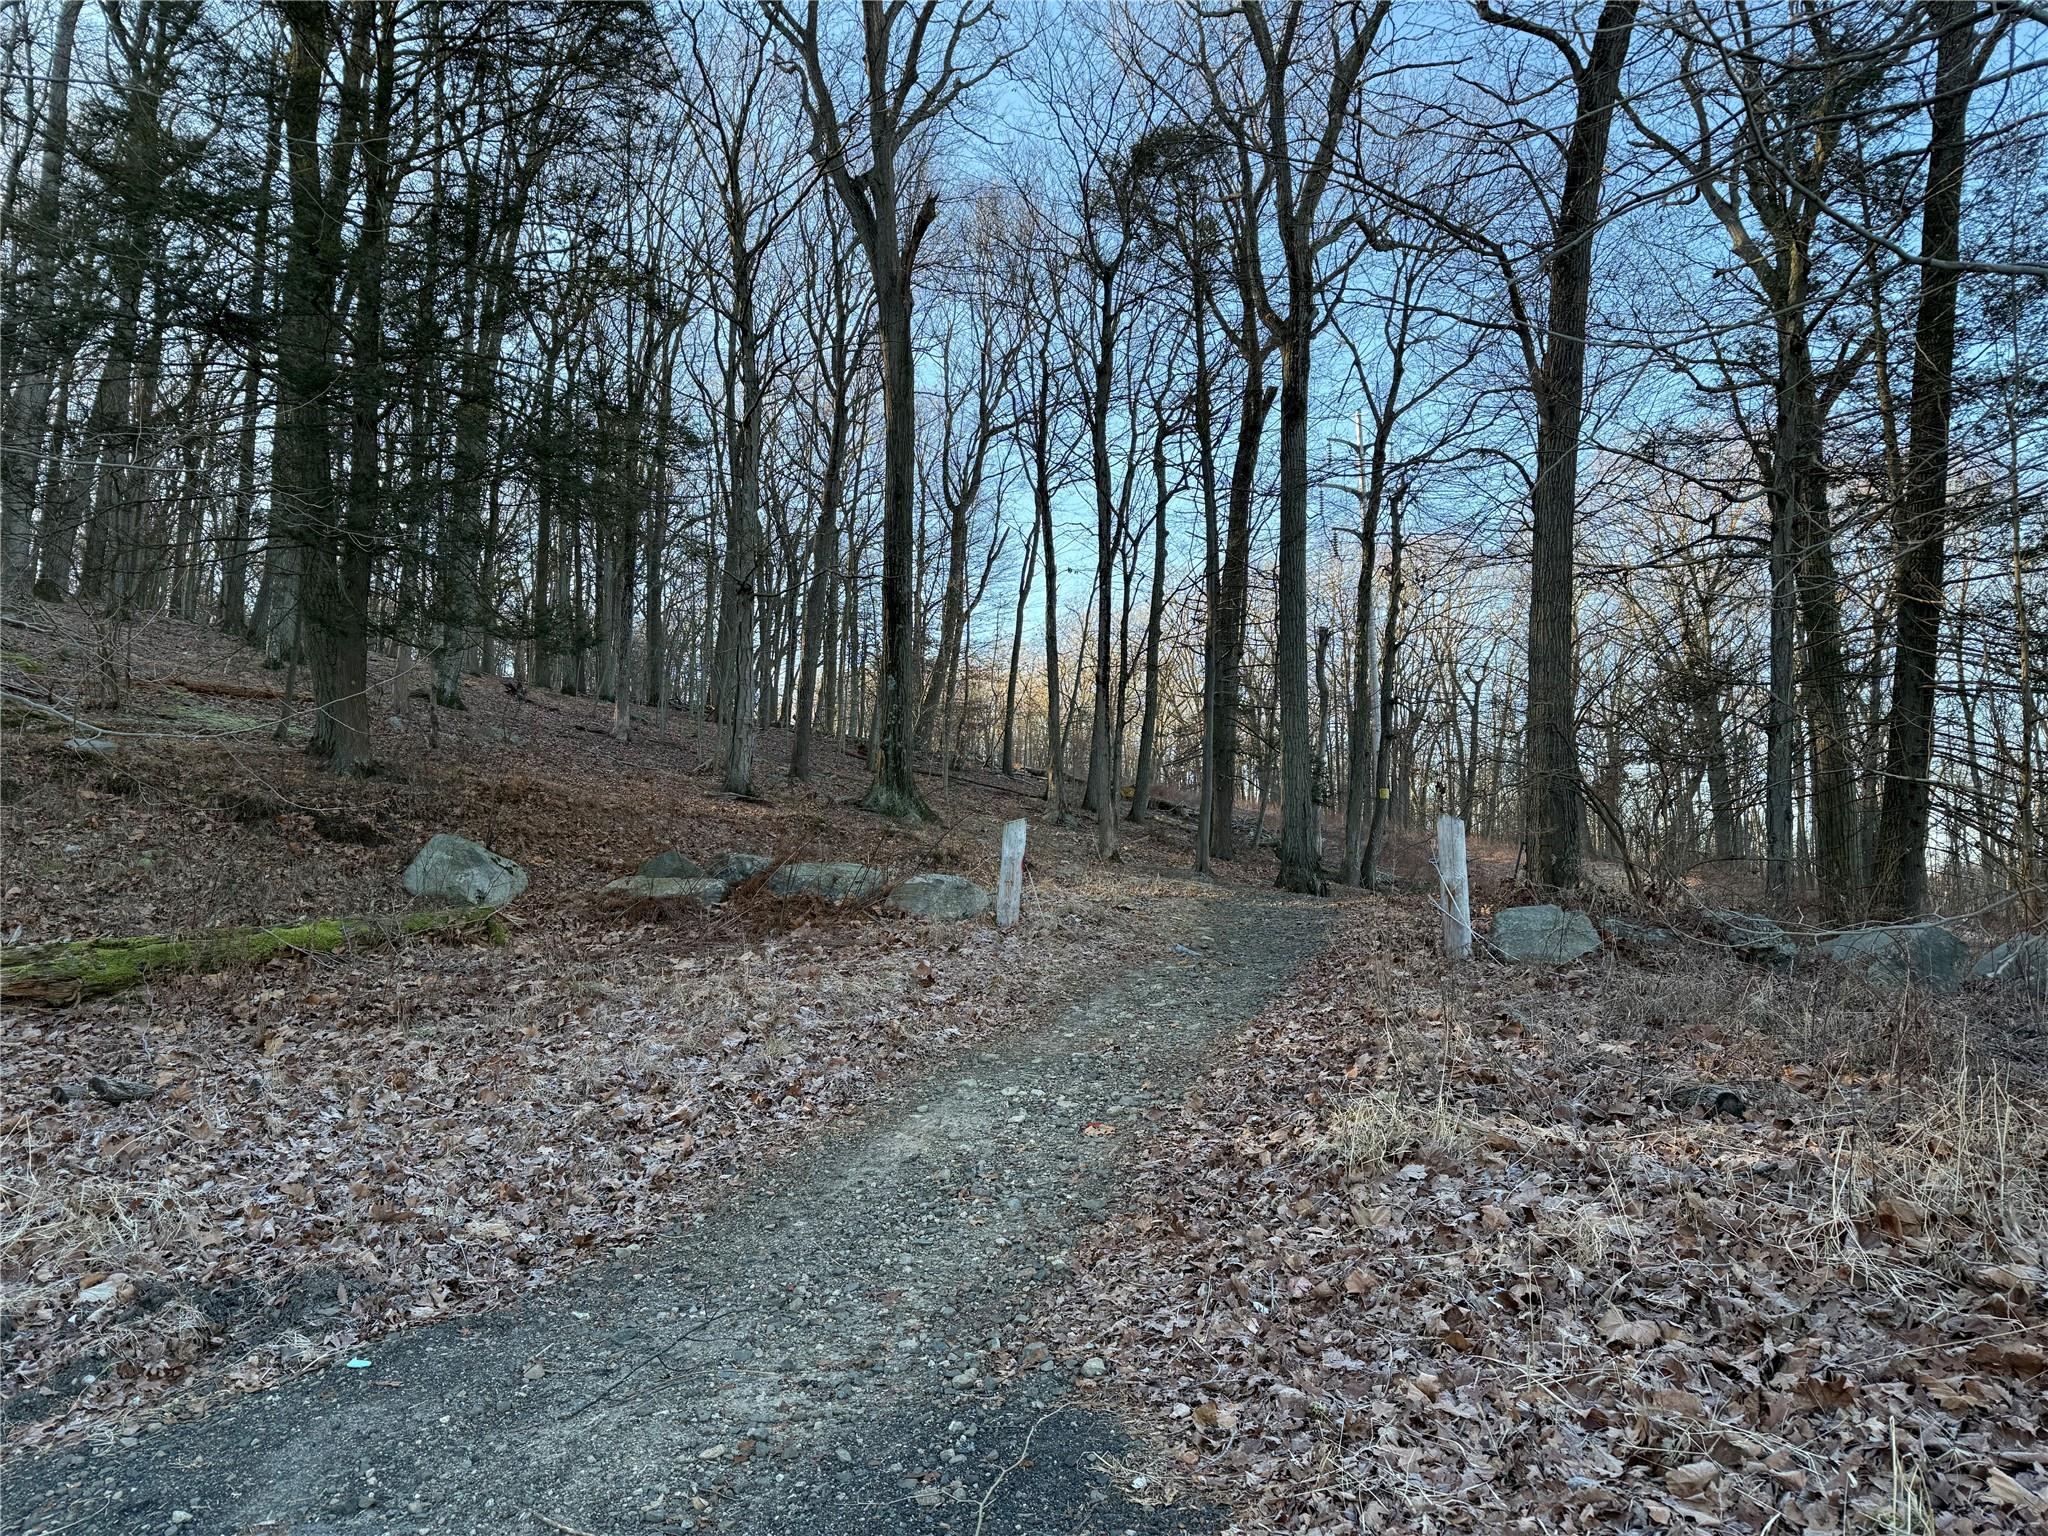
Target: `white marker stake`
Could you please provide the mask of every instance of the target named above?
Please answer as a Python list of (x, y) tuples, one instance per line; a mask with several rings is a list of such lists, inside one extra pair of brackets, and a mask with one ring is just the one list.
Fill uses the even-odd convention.
[(1444, 950), (1448, 959), (1458, 961), (1471, 959), (1472, 934), (1466, 852), (1466, 828), (1461, 818), (1442, 814), (1437, 823), (1437, 863), (1440, 879), (1440, 898), (1443, 911)]
[(996, 906), (996, 918), (999, 928), (1008, 929), (1018, 922), (1022, 885), (1022, 870), (1027, 838), (1028, 822), (1020, 817), (1006, 823), (1003, 830), (999, 883)]

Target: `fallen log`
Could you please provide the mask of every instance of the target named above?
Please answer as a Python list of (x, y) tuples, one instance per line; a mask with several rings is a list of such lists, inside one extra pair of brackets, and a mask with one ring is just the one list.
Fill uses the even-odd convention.
[(283, 698), (282, 692), (278, 688), (230, 682), (174, 677), (167, 680), (169, 685), (187, 692), (204, 696), (275, 702)]
[(157, 1091), (154, 1086), (121, 1079), (93, 1076), (83, 1084), (58, 1084), (53, 1087), (53, 1100), (60, 1104), (77, 1100), (92, 1099), (114, 1105), (152, 1098)]
[(351, 947), (375, 947), (409, 937), (477, 929), (493, 942), (502, 941), (504, 930), (492, 907), (421, 911), (394, 918), (366, 917), (327, 919), (291, 925), (218, 929), (187, 936), (147, 936), (96, 938), (0, 948), (0, 1001), (57, 1006), (118, 992), (159, 974), (254, 967), (281, 955), (323, 953)]

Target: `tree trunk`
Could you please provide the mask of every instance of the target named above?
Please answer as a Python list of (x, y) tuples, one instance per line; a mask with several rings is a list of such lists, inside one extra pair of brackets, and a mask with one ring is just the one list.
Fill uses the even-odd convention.
[[(1214, 804), (1212, 810), (1210, 851), (1213, 858), (1232, 859), (1234, 809), (1239, 776), (1238, 721), (1242, 696), (1242, 669), (1248, 619), (1252, 503), (1264, 422), (1278, 391), (1264, 384), (1263, 356), (1255, 343), (1245, 348), (1246, 373), (1228, 495), (1228, 520), (1214, 621), (1217, 629), (1214, 717)], [(1248, 312), (1244, 321), (1248, 328), (1256, 323)]]
[[(327, 183), (319, 137), (330, 48), (330, 13), (323, 7), (297, 7), (288, 14), (291, 35), (284, 112), (291, 208), (278, 323), (278, 380), (273, 462), (274, 496), (288, 510), (290, 535), (301, 577), (301, 634), (306, 644), (317, 713), (312, 743), (341, 772), (359, 765), (367, 754), (366, 662), (361, 595), (366, 595), (369, 548), (354, 537), (357, 510), (351, 506), (349, 532), (340, 531), (333, 463), (332, 422), (340, 380), (334, 354), (335, 292), (342, 262), (338, 201), (350, 184), (351, 141), (333, 149), (333, 186)], [(361, 49), (351, 47), (345, 69), (341, 134), (352, 136), (360, 122)]]
[(1930, 100), (1929, 160), (1921, 223), (1921, 290), (1916, 320), (1905, 490), (1893, 519), (1898, 613), (1874, 907), (1883, 916), (1910, 916), (1928, 910), (1929, 896), (1926, 869), (1938, 656), (1947, 534), (1947, 491), (1955, 357), (1959, 243), (1968, 139), (1968, 110), (1977, 72), (1976, 29), (1941, 0), (1929, 0), (1924, 12), (1938, 36), (1935, 90)]
[(1114, 365), (1116, 311), (1110, 299), (1115, 269), (1099, 278), (1098, 327), (1088, 403), (1091, 469), (1096, 507), (1096, 643), (1093, 720), (1088, 794), (1097, 822), (1097, 855), (1108, 860), (1118, 856), (1116, 801), (1118, 782), (1116, 742), (1112, 725), (1113, 664), (1111, 646), (1114, 601), (1113, 580), (1117, 527), (1108, 438), (1109, 399)]
[(885, 428), (882, 577), (882, 661), (872, 784), (862, 804), (867, 809), (895, 817), (926, 821), (934, 819), (917, 786), (913, 762), (919, 646), (916, 619), (915, 355), (911, 330), (910, 274), (901, 268), (892, 167), (889, 176), (872, 176), (876, 185), (876, 219), (879, 237), (871, 251), (877, 290), (877, 324), (881, 341)]
[(1149, 805), (1156, 766), (1156, 746), (1160, 698), (1161, 649), (1166, 590), (1168, 488), (1167, 481), (1166, 427), (1163, 420), (1155, 430), (1152, 456), (1155, 502), (1151, 588), (1144, 642), (1144, 698), (1130, 820), (1141, 823), (1149, 819)]
[(1568, 889), (1579, 884), (1583, 822), (1576, 731), (1576, 629), (1575, 572), (1576, 478), (1584, 405), (1584, 372), (1593, 257), (1611, 123), (1637, 10), (1636, 0), (1605, 0), (1588, 60), (1578, 79), (1577, 111), (1565, 153), (1563, 185), (1547, 263), (1549, 287), (1544, 347), (1536, 384), (1537, 428), (1527, 678), (1528, 687), (1525, 820), (1532, 876), (1542, 885)]
[[(15, 609), (28, 597), (36, 576), (34, 505), (39, 478), (54, 489), (61, 475), (53, 456), (46, 475), (39, 476), (58, 347), (53, 325), (60, 253), (60, 193), (69, 123), (68, 98), (73, 48), (82, 0), (64, 0), (52, 46), (39, 183), (25, 229), (13, 233), (32, 245), (31, 273), (19, 296), (20, 312), (15, 318), (16, 352), (8, 371), (20, 370), (6, 402), (4, 430), (0, 430), (0, 601)], [(46, 492), (45, 517), (55, 497)]]
[(258, 196), (252, 238), (252, 254), (246, 301), (252, 329), (242, 380), (242, 398), (237, 449), (237, 484), (223, 567), (222, 626), (227, 633), (239, 636), (248, 632), (248, 570), (257, 486), (257, 454), (264, 355), (260, 339), (264, 330), (273, 186), (282, 155), (282, 124), (273, 101), (268, 114), (264, 168)]
[(1204, 588), (1203, 679), (1201, 755), (1194, 854), (1194, 869), (1207, 875), (1210, 869), (1217, 790), (1218, 614), (1220, 579), (1218, 508), (1212, 393), (1207, 346), (1206, 285), (1196, 256), (1191, 318), (1195, 348), (1195, 377), (1192, 384), (1194, 423), (1203, 508)]
[(1008, 667), (1001, 732), (1000, 771), (1006, 779), (1015, 775), (1015, 716), (1023, 634), (1035, 568), (1039, 533), (1035, 517), (1028, 535), (1013, 624), (1013, 638)]
[[(1804, 638), (1805, 663), (1801, 683), (1813, 771), (1812, 794), (1813, 833), (1822, 905), (1837, 914), (1856, 909), (1861, 865), (1856, 853), (1855, 769), (1850, 748), (1846, 670), (1827, 480), (1821, 457), (1821, 427), (1817, 385), (1807, 338), (1802, 325), (1786, 324), (1779, 330), (1778, 430), (1773, 462), (1777, 497), (1788, 510), (1793, 559), (1793, 581)], [(1796, 306), (1803, 308), (1804, 296), (1796, 286)]]
[(1391, 792), (1394, 748), (1393, 716), (1395, 711), (1399, 613), (1402, 596), (1402, 532), (1403, 496), (1398, 485), (1389, 505), (1389, 576), (1385, 618), (1379, 659), (1378, 724), (1374, 765), (1371, 813), (1360, 869), (1360, 884), (1370, 890), (1376, 880), (1377, 868)]
[(733, 264), (731, 336), (735, 374), (727, 386), (729, 470), (726, 514), (726, 554), (722, 571), (714, 681), (719, 720), (724, 789), (732, 794), (751, 795), (759, 586), (764, 540), (760, 516), (763, 388), (754, 316), (752, 279), (745, 228), (733, 230), (728, 253)]
[(1314, 894), (1321, 889), (1320, 856), (1316, 843), (1307, 620), (1308, 590), (1307, 561), (1309, 366), (1314, 302), (1307, 271), (1290, 275), (1290, 313), (1280, 346), (1282, 380), (1279, 394), (1278, 603), (1275, 665), (1281, 764), (1281, 828), (1277, 882), (1281, 888)]
[(61, 601), (69, 591), (90, 472), (82, 473), (68, 461), (75, 436), (69, 422), (70, 398), (78, 364), (76, 355), (66, 357), (60, 367), (52, 409), (49, 437), (49, 473), (43, 484), (43, 515), (37, 530), (37, 595), (48, 601)]
[(1057, 578), (1058, 571), (1052, 513), (1050, 414), (1052, 406), (1049, 364), (1041, 354), (1037, 397), (1039, 408), (1031, 429), (1034, 512), (1043, 559), (1044, 621), (1047, 710), (1046, 774), (1049, 817), (1056, 823), (1063, 823), (1067, 815), (1065, 775), (1063, 759), (1064, 732), (1060, 678)]

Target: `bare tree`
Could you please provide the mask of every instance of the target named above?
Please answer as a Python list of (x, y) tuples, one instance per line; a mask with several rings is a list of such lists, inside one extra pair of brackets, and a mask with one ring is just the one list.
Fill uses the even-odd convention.
[(1937, 658), (1943, 607), (1958, 296), (1964, 178), (1969, 145), (1969, 105), (1977, 83), (2013, 18), (2006, 12), (1979, 35), (1974, 12), (1929, 0), (1922, 13), (1937, 42), (1934, 87), (1929, 102), (1930, 133), (1920, 223), (1920, 285), (1913, 336), (1913, 391), (1903, 491), (1894, 521), (1895, 577), (1899, 606), (1873, 904), (1878, 913), (1896, 916), (1917, 914), (1928, 906), (1927, 855)]
[[(819, 0), (802, 5), (764, 0), (766, 24), (793, 50), (812, 136), (811, 152), (839, 198), (870, 263), (882, 357), (885, 422), (884, 521), (882, 594), (883, 654), (878, 750), (866, 806), (883, 814), (925, 820), (932, 817), (916, 785), (913, 762), (918, 656), (914, 580), (916, 437), (915, 363), (911, 329), (917, 256), (938, 209), (936, 193), (928, 193), (906, 220), (901, 205), (901, 154), (918, 133), (934, 125), (970, 90), (993, 75), (1003, 61), (1000, 52), (970, 58), (967, 51), (993, 17), (992, 0), (962, 5), (942, 19), (938, 0), (892, 0), (860, 6), (860, 65), (851, 82), (840, 76), (828, 47)], [(855, 157), (864, 151), (868, 164), (860, 170)]]
[(1369, 10), (1346, 4), (1323, 6), (1292, 0), (1280, 9), (1277, 26), (1257, 0), (1246, 0), (1240, 9), (1256, 56), (1258, 97), (1239, 96), (1218, 69), (1205, 70), (1218, 118), (1271, 176), (1274, 217), (1283, 253), (1286, 280), (1280, 298), (1261, 291), (1260, 306), (1281, 358), (1279, 469), (1279, 583), (1276, 663), (1283, 781), (1279, 884), (1288, 889), (1317, 892), (1323, 878), (1315, 822), (1308, 667), (1308, 449), (1311, 346), (1321, 321), (1327, 273), (1323, 254), (1348, 231), (1324, 227), (1320, 213), (1366, 61), (1391, 7), (1383, 0)]
[(708, 36), (706, 24), (692, 16), (686, 23), (692, 69), (684, 91), (684, 108), (693, 140), (707, 167), (713, 219), (724, 235), (723, 248), (708, 274), (727, 337), (725, 388), (728, 473), (725, 508), (726, 535), (712, 687), (722, 740), (724, 788), (735, 795), (752, 793), (754, 695), (757, 687), (755, 634), (764, 554), (761, 521), (763, 432), (768, 399), (763, 334), (772, 321), (759, 308), (765, 265), (784, 228), (796, 215), (812, 175), (790, 126), (764, 39), (733, 27)]
[[(28, 218), (29, 274), (10, 297), (17, 311), (8, 322), (18, 372), (0, 420), (0, 600), (17, 607), (29, 594), (35, 575), (34, 503), (41, 466), (50, 393), (61, 350), (53, 329), (61, 246), (59, 210), (70, 116), (69, 95), (74, 45), (82, 0), (65, 0), (58, 16), (42, 113), (40, 172)], [(53, 462), (50, 481), (58, 479)]]

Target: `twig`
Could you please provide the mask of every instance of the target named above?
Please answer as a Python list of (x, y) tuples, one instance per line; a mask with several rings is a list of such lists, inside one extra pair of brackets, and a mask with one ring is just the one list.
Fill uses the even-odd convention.
[(1845, 1371), (1956, 1347), (1960, 1344), (1974, 1345), (2001, 1339), (2022, 1336), (2043, 1331), (2048, 1325), (2043, 1323), (2031, 1323), (2004, 1330), (1958, 1339), (1952, 1339), (1924, 1345), (1907, 1346), (1844, 1362), (1828, 1361), (1827, 1366), (1837, 1371)]
[(676, 1334), (656, 1352), (642, 1359), (600, 1391), (576, 1407), (557, 1416), (557, 1422), (564, 1422), (577, 1416), (613, 1394), (642, 1369), (663, 1359), (678, 1345), (697, 1335), (712, 1322), (725, 1315), (723, 1312), (706, 1314), (692, 1327)]
[(58, 1526), (46, 1528), (42, 1536), (58, 1536), (58, 1533), (70, 1530), (84, 1524), (88, 1521), (96, 1521), (113, 1505), (113, 1499), (107, 1498), (98, 1509)]
[(1001, 1470), (984, 1493), (978, 1505), (974, 1536), (982, 1535), (990, 1503), (998, 1489), (1009, 1475), (1023, 1465), (1028, 1458), (1031, 1441), (1040, 1427), (1067, 1406), (1063, 1404), (1048, 1410), (1037, 1419), (1028, 1430), (1017, 1458)]
[(108, 734), (104, 729), (87, 720), (31, 698), (12, 689), (0, 689), (0, 699), (21, 708), (50, 717), (83, 730), (89, 730), (98, 735)]
[(529, 1507), (525, 1512), (534, 1519), (566, 1536), (597, 1536), (594, 1533), (553, 1518)]

